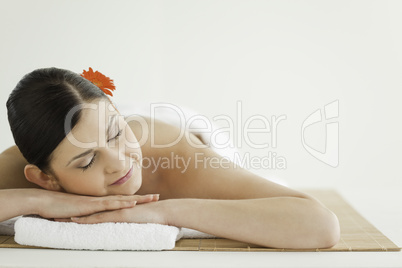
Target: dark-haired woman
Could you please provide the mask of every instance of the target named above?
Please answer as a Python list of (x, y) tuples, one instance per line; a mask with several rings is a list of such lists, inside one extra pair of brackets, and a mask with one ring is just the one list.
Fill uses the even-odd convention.
[[(103, 91), (86, 79), (71, 71), (55, 68), (37, 69), (23, 77), (11, 94), (7, 102), (8, 118), (16, 145), (3, 152), (0, 157), (0, 203), (5, 207), (0, 210), (0, 220), (26, 214), (37, 214), (60, 221), (73, 221), (79, 223), (117, 222), (158, 223), (194, 229), (221, 237), (252, 243), (268, 247), (291, 248), (324, 248), (333, 246), (338, 242), (340, 233), (337, 216), (313, 197), (269, 181), (235, 165), (229, 161), (221, 161), (224, 166), (217, 168), (211, 165), (197, 165), (195, 158), (223, 160), (221, 156), (205, 146), (193, 146), (203, 144), (201, 140), (191, 134), (191, 142), (185, 138), (177, 140), (181, 129), (157, 120), (151, 130), (151, 120), (147, 118), (127, 121), (115, 108)], [(181, 167), (166, 168), (156, 168), (157, 159), (169, 158), (172, 153), (189, 163), (185, 171)], [(155, 160), (146, 168), (140, 163), (144, 158)], [(151, 142), (172, 145), (156, 148)]]

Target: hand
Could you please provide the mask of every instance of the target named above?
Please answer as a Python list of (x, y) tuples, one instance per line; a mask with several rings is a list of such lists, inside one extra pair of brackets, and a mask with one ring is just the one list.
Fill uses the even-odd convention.
[(158, 202), (145, 203), (137, 205), (131, 208), (126, 208), (112, 211), (96, 213), (92, 215), (81, 217), (74, 217), (70, 219), (74, 222), (84, 224), (92, 224), (106, 222), (116, 222), (139, 223), (154, 223), (168, 225), (167, 218), (169, 200), (163, 200)]
[(156, 201), (159, 199), (159, 195), (146, 195), (142, 196), (138, 195), (127, 196), (119, 195), (115, 195), (100, 197), (85, 196), (59, 192), (38, 189), (36, 200), (38, 203), (37, 207), (38, 209), (37, 214), (45, 218), (68, 218), (76, 216), (89, 215), (98, 212), (123, 209), (124, 208), (130, 208), (138, 204)]

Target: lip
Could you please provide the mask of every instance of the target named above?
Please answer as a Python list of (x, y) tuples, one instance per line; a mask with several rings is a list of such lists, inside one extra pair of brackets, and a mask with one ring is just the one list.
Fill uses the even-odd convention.
[(127, 181), (129, 180), (133, 173), (133, 166), (132, 166), (126, 175), (116, 181), (112, 184), (110, 185), (119, 185), (123, 184)]

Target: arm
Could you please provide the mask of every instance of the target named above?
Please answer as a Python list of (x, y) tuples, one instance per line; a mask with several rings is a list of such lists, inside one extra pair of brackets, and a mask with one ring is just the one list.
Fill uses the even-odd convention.
[(162, 200), (162, 201), (138, 205), (134, 207), (117, 211), (103, 212), (88, 216), (71, 219), (75, 222), (83, 224), (91, 224), (107, 222), (156, 223), (199, 230), (216, 236), (255, 244), (267, 247), (282, 248), (325, 248), (334, 246), (339, 241), (340, 231), (338, 219), (333, 213), (313, 199), (294, 197), (273, 197), (267, 198), (232, 200), (210, 199), (194, 199), (190, 198)]
[[(175, 193), (171, 200), (167, 200), (169, 213), (166, 215), (168, 224), (195, 229), (218, 236), (224, 237), (270, 247), (285, 248), (320, 248), (331, 247), (338, 242), (340, 235), (339, 222), (336, 215), (315, 198), (306, 194), (277, 184), (256, 175), (245, 169), (239, 168), (232, 163), (222, 166), (214, 166), (207, 163), (206, 168), (201, 168), (190, 164), (185, 176), (180, 176), (176, 173), (169, 179), (171, 192)], [(194, 159), (197, 153), (201, 153), (202, 159), (223, 159), (210, 149), (193, 149), (184, 143), (176, 150), (189, 159)]]
[(34, 194), (33, 189), (8, 189), (4, 190), (0, 190), (0, 221), (4, 221), (11, 218), (22, 215), (27, 214), (32, 214), (35, 209), (35, 204), (31, 201), (33, 201)]
[(4, 189), (0, 191), (0, 222), (18, 216), (23, 215), (34, 214), (39, 215), (45, 218), (67, 218), (92, 214), (104, 211), (119, 211), (123, 209), (132, 208), (137, 204), (148, 203), (153, 203), (159, 199), (159, 196), (151, 194), (147, 195), (113, 195), (101, 197), (87, 196), (65, 193), (40, 189)]
[(167, 208), (165, 214), (167, 224), (175, 226), (194, 229), (217, 236), (269, 247), (282, 248), (321, 248), (332, 247), (338, 242), (340, 234), (339, 222), (336, 216), (330, 211), (311, 199), (292, 197), (275, 197), (269, 198), (234, 200), (198, 199), (172, 199), (163, 201)]

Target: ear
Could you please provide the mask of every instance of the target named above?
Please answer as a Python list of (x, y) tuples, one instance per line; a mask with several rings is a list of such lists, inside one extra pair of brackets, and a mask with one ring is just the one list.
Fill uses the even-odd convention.
[(35, 165), (29, 164), (27, 164), (24, 169), (24, 173), (27, 180), (40, 186), (45, 189), (53, 191), (63, 191), (63, 189), (55, 177), (52, 176), (45, 173)]

